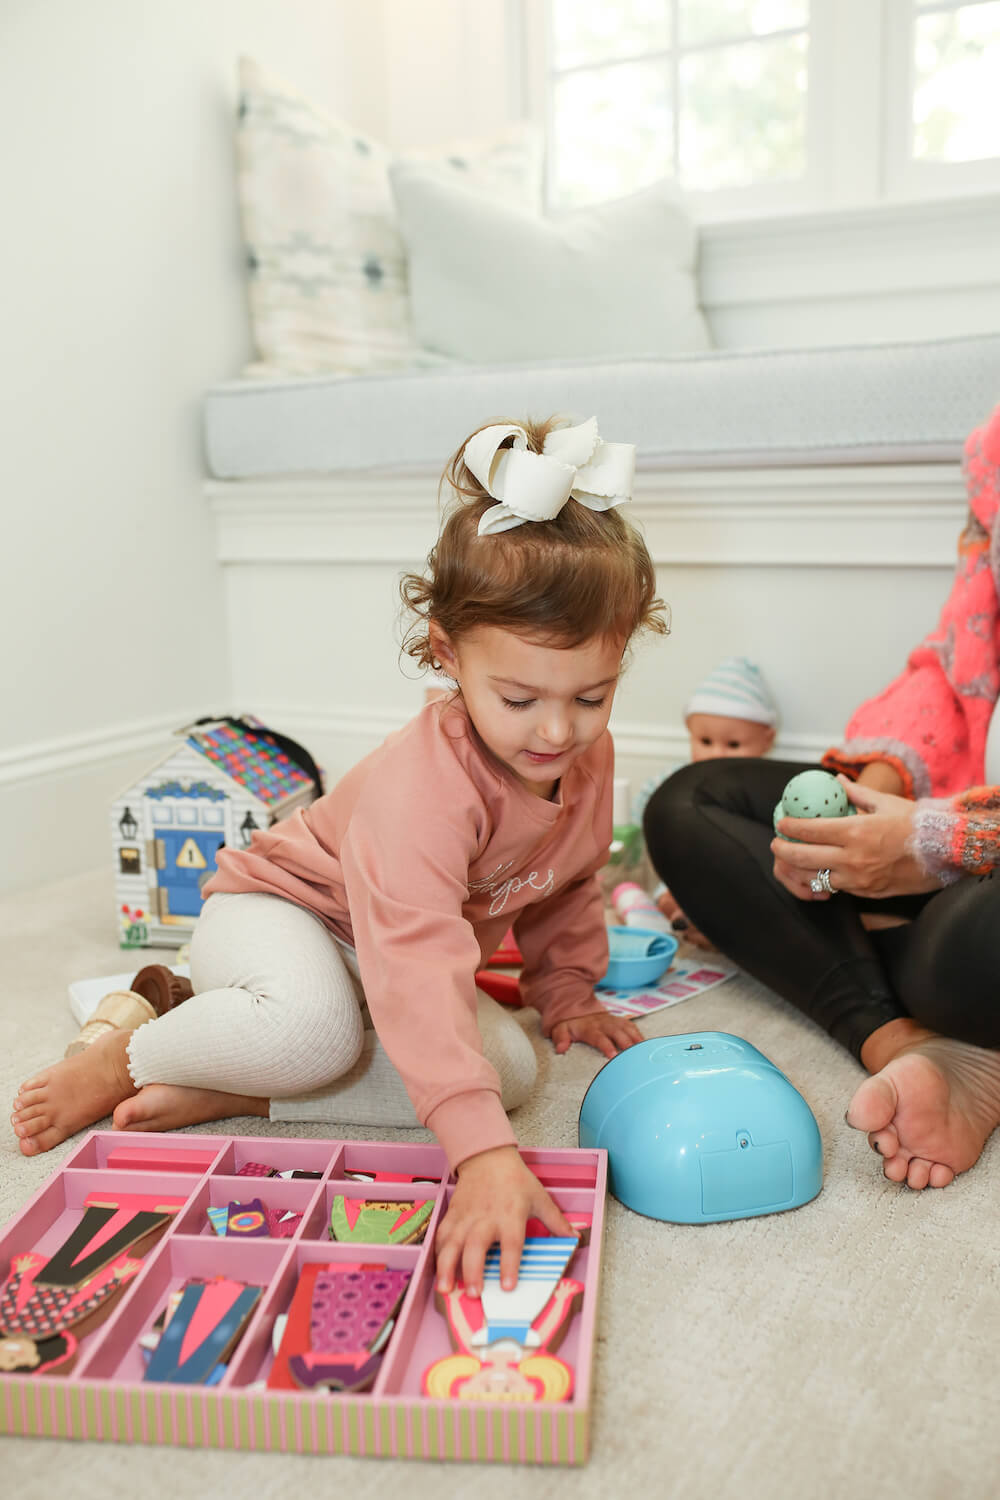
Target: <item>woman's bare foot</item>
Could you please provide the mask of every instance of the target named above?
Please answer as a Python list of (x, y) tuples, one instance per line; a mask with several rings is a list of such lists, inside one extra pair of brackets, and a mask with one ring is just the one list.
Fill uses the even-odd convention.
[(113, 1123), (116, 1130), (163, 1131), (225, 1118), (250, 1115), (268, 1116), (270, 1102), (265, 1098), (238, 1095), (195, 1087), (154, 1083), (145, 1086), (131, 1097), (121, 1102), (114, 1111)]
[(861, 1056), (873, 1074), (857, 1089), (846, 1115), (848, 1125), (867, 1133), (870, 1145), (882, 1155), (884, 1176), (915, 1189), (947, 1186), (957, 1174), (967, 1170), (976, 1163), (990, 1134), (1000, 1122), (1000, 1053), (929, 1032), (902, 1018), (874, 1032)]
[(53, 1065), (22, 1084), (14, 1102), (11, 1122), (22, 1153), (29, 1156), (47, 1151), (77, 1132), (103, 1118), (136, 1092), (127, 1065), (127, 1047), (131, 1033), (117, 1029), (99, 1038), (83, 1051)]

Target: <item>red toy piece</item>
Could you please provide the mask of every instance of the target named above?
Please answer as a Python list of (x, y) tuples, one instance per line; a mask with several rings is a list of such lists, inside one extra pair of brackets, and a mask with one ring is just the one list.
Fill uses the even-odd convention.
[(475, 978), (476, 985), (491, 997), (504, 1004), (520, 1007), (522, 1003), (518, 978), (514, 975), (495, 973), (490, 970), (481, 970), (476, 973)]

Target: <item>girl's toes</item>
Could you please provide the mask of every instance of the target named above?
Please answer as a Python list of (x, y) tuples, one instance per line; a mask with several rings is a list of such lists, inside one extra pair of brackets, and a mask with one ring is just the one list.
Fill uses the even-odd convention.
[(46, 1130), (51, 1125), (49, 1113), (39, 1108), (28, 1118), (20, 1117), (14, 1126), (14, 1132), (20, 1140), (36, 1136)]
[(907, 1185), (913, 1190), (923, 1190), (929, 1183), (932, 1164), (925, 1159), (914, 1157), (909, 1164), (906, 1176)]
[(936, 1163), (931, 1166), (929, 1178), (929, 1185), (933, 1188), (940, 1188), (948, 1186), (954, 1179), (954, 1170), (942, 1163)]
[(890, 1159), (898, 1153), (900, 1148), (898, 1136), (894, 1128), (890, 1126), (886, 1129), (870, 1133), (868, 1139), (870, 1147), (885, 1159)]
[(26, 1137), (20, 1140), (20, 1148), (23, 1154), (32, 1155), (48, 1151), (65, 1139), (65, 1134), (56, 1129), (48, 1129), (31, 1136)]
[(15, 1110), (23, 1110), (41, 1102), (47, 1095), (47, 1090), (37, 1087), (30, 1087), (26, 1085), (21, 1088), (15, 1101)]
[(140, 1093), (120, 1103), (113, 1112), (112, 1117), (113, 1128), (118, 1130), (139, 1129), (151, 1129), (155, 1127), (146, 1123), (146, 1109)]
[(49, 1110), (47, 1106), (40, 1103), (19, 1110), (11, 1117), (13, 1125), (23, 1124), (43, 1118), (48, 1118)]

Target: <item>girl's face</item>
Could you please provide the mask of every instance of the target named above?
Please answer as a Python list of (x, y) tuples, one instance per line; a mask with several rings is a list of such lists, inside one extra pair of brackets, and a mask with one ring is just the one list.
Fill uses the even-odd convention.
[(568, 648), (545, 645), (497, 627), (478, 627), (453, 645), (432, 621), (429, 636), (436, 657), (459, 683), (468, 714), (487, 748), (533, 793), (546, 799), (573, 762), (602, 735), (607, 725), (622, 664), (625, 641), (596, 639)]

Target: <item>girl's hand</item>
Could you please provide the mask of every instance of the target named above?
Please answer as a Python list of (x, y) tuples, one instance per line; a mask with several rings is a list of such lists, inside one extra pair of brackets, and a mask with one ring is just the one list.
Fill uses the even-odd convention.
[(516, 1286), (526, 1222), (535, 1215), (553, 1235), (575, 1239), (577, 1235), (533, 1172), (526, 1166), (515, 1146), (505, 1146), (482, 1152), (465, 1160), (457, 1169), (458, 1183), (436, 1234), (437, 1288), (444, 1296), (452, 1292), (459, 1273), (469, 1296), (481, 1296), (486, 1252), (499, 1240), (501, 1287), (510, 1291)]
[(879, 899), (897, 895), (937, 890), (941, 887), (935, 877), (927, 875), (907, 847), (913, 828), (915, 804), (910, 800), (854, 783), (841, 775), (838, 779), (861, 816), (826, 819), (783, 818), (777, 827), (789, 838), (802, 841), (796, 844), (776, 837), (772, 843), (775, 878), (800, 900), (828, 900), (826, 893), (813, 894), (809, 883), (819, 870), (828, 869), (834, 892), (845, 891), (856, 896)]
[(560, 1021), (553, 1026), (551, 1036), (556, 1053), (565, 1053), (574, 1041), (585, 1042), (609, 1058), (644, 1039), (633, 1021), (602, 1011)]

